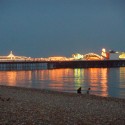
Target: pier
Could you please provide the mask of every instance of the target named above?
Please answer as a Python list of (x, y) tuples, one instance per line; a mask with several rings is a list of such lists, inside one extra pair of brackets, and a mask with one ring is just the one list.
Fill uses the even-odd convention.
[(73, 61), (49, 61), (33, 60), (27, 60), (23, 61), (1, 61), (0, 64), (0, 71), (18, 70), (36, 70), (49, 69), (66, 68), (106, 68), (121, 67), (125, 67), (125, 60), (81, 60), (77, 61), (79, 60)]
[(106, 68), (121, 67), (125, 67), (125, 60), (82, 60), (80, 61), (58, 61), (48, 62), (48, 69), (61, 68)]
[[(12, 52), (12, 51), (6, 56), (0, 56), (0, 71), (19, 70), (34, 70), (49, 69), (66, 68), (106, 68), (121, 67), (125, 67), (125, 52), (119, 53), (121, 52), (116, 52), (112, 51), (108, 52), (104, 49), (102, 49), (102, 51), (101, 56), (97, 54), (93, 53), (90, 53), (82, 55), (77, 53), (72, 55), (73, 56), (69, 58), (62, 56), (54, 56), (46, 58), (34, 58), (23, 56), (15, 56)], [(119, 57), (116, 59), (108, 58), (112, 56), (113, 55), (117, 55)]]
[(15, 70), (36, 70), (47, 69), (47, 67), (48, 67), (46, 62), (41, 62), (43, 61), (39, 62), (41, 61), (8, 61), (4, 62), (0, 62), (0, 71), (4, 71)]

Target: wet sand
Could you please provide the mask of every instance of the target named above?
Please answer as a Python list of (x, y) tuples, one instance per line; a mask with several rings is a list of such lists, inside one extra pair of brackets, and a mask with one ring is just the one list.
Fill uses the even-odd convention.
[(0, 125), (125, 125), (125, 99), (121, 99), (108, 97), (101, 97), (89, 94), (66, 93), (47, 90), (43, 90), (33, 89), (28, 88), (14, 87), (0, 86)]

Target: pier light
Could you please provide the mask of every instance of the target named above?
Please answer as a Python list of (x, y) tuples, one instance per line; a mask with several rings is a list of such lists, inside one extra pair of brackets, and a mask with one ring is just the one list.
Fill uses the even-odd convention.
[(104, 48), (103, 47), (101, 54), (101, 56), (105, 59), (109, 59), (110, 57), (110, 53), (105, 51), (107, 50)]
[(14, 59), (15, 57), (13, 53), (12, 52), (11, 50), (10, 53), (7, 57), (11, 57), (9, 58)]
[(125, 59), (125, 53), (123, 53), (119, 55), (119, 59)]
[(102, 60), (102, 57), (100, 55), (93, 53), (87, 53), (89, 54), (85, 54), (83, 58), (86, 60)]
[(82, 55), (78, 53), (74, 54), (73, 53), (72, 57), (77, 60), (78, 59), (83, 59), (83, 55)]
[(102, 52), (106, 52), (106, 49), (104, 48), (103, 47)]

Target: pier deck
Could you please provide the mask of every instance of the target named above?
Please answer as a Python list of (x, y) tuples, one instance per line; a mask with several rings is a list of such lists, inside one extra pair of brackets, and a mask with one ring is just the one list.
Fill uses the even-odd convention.
[(80, 60), (74, 61), (76, 60), (72, 61), (39, 61), (41, 60), (29, 61), (30, 60), (26, 61), (27, 60), (19, 61), (14, 60), (12, 61), (0, 61), (0, 69), (1, 71), (8, 70), (35, 70), (48, 69), (65, 68), (104, 68), (121, 67), (125, 67), (125, 60)]

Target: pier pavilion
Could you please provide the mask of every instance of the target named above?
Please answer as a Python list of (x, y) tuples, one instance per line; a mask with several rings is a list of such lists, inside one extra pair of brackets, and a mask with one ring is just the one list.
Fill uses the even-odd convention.
[(15, 56), (12, 52), (11, 50), (9, 54), (10, 55), (4, 56), (0, 56), (0, 61), (8, 61), (12, 60), (10, 61), (15, 60), (23, 60), (30, 59), (28, 60), (32, 59), (30, 57), (22, 56)]

